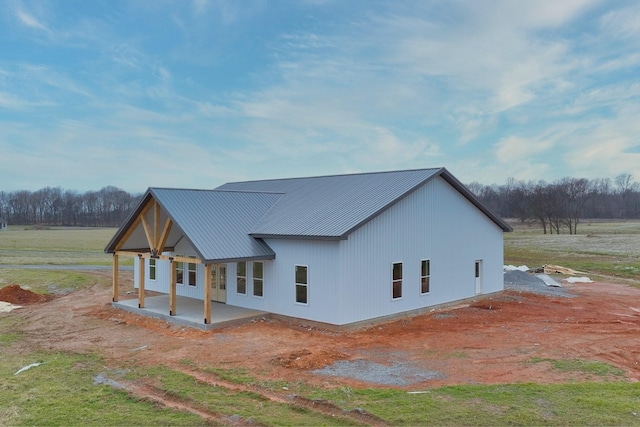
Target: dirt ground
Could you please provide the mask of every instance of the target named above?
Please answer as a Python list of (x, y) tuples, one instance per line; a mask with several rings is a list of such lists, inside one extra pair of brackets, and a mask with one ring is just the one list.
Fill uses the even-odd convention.
[[(96, 286), (25, 307), (0, 316), (18, 316), (21, 320), (17, 328), (25, 337), (17, 351), (29, 352), (40, 348), (62, 351), (99, 353), (114, 367), (130, 364), (143, 365), (164, 365), (183, 370), (188, 359), (194, 367), (246, 368), (251, 376), (269, 380), (300, 381), (319, 386), (389, 387), (391, 383), (354, 375), (338, 376), (315, 371), (332, 366), (334, 362), (359, 362), (359, 367), (401, 367), (406, 380), (393, 387), (415, 390), (449, 384), (491, 384), (527, 382), (550, 383), (604, 379), (581, 371), (560, 372), (540, 359), (582, 359), (605, 362), (622, 369), (626, 374), (618, 380), (640, 381), (640, 289), (618, 284), (596, 282), (564, 285), (574, 298), (555, 297), (512, 291), (471, 303), (353, 331), (336, 332), (265, 319), (238, 326), (206, 332), (172, 325), (163, 321), (143, 317), (112, 308), (110, 304), (110, 288)], [(132, 278), (123, 273), (121, 291), (124, 298), (132, 288)], [(382, 370), (378, 378), (396, 374)], [(108, 276), (109, 272), (93, 273)]]

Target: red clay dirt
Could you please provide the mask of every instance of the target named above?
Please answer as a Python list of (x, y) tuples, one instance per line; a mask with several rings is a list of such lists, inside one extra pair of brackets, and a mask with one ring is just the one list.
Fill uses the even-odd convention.
[[(2, 315), (22, 318), (15, 326), (25, 339), (15, 344), (25, 350), (44, 349), (101, 354), (114, 367), (126, 365), (164, 365), (183, 370), (187, 359), (195, 371), (210, 367), (227, 368), (245, 368), (250, 375), (265, 380), (301, 381), (318, 386), (389, 387), (355, 379), (320, 375), (311, 371), (330, 365), (337, 360), (364, 360), (382, 365), (405, 364), (439, 374), (436, 378), (394, 387), (415, 390), (450, 384), (557, 383), (571, 381), (640, 380), (640, 289), (622, 284), (599, 283), (563, 285), (576, 297), (554, 297), (510, 291), (465, 305), (376, 325), (361, 330), (337, 332), (262, 318), (244, 325), (211, 331), (200, 331), (133, 314), (110, 307), (110, 288), (95, 286)], [(547, 359), (580, 359), (605, 362), (620, 368), (625, 374), (612, 378), (578, 371), (558, 372)], [(132, 278), (123, 273), (122, 298), (132, 297)], [(98, 271), (95, 275), (109, 275)]]
[(0, 301), (8, 302), (12, 304), (21, 305), (31, 304), (44, 302), (51, 299), (49, 296), (35, 293), (27, 289), (23, 289), (18, 285), (14, 284), (0, 288)]

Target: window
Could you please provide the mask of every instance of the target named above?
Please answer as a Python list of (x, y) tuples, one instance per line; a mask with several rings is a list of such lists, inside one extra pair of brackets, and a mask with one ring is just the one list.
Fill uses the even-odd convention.
[(196, 286), (196, 278), (197, 277), (196, 270), (196, 264), (194, 263), (188, 263), (188, 285), (191, 286)]
[(402, 297), (402, 263), (392, 263), (392, 299), (398, 299)]
[(238, 294), (246, 294), (246, 262), (237, 262), (237, 288), (236, 290)]
[(263, 262), (253, 262), (253, 296), (263, 297), (263, 280), (264, 282), (263, 273)]
[(184, 284), (184, 262), (176, 262), (176, 283), (182, 285)]
[(152, 258), (150, 258), (149, 261), (149, 280), (156, 280), (156, 259)]
[(308, 304), (308, 270), (307, 266), (295, 265), (295, 291), (296, 303), (304, 304)]
[(421, 294), (429, 293), (430, 289), (430, 260), (421, 260)]

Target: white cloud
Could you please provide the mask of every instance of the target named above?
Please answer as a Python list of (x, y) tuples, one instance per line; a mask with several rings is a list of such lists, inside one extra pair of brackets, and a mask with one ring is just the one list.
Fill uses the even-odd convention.
[[(270, 169), (269, 176), (325, 173), (445, 165), (466, 181), (499, 182), (512, 175), (518, 179), (556, 178), (552, 175), (615, 175), (616, 168), (633, 168), (638, 156), (629, 153), (640, 130), (628, 123), (637, 121), (640, 86), (635, 80), (640, 61), (637, 45), (639, 6), (632, 4), (618, 11), (613, 3), (573, 0), (416, 2), (408, 1), (364, 3), (357, 9), (342, 2), (291, 5), (286, 15), (277, 15), (262, 1), (249, 2), (192, 0), (185, 8), (181, 2), (127, 3), (114, 8), (112, 14), (57, 14), (24, 2), (4, 13), (33, 42), (34, 34), (50, 31), (45, 40), (53, 58), (60, 51), (67, 64), (41, 57), (14, 63), (0, 62), (0, 103), (18, 117), (14, 123), (1, 122), (0, 139), (50, 141), (58, 149), (90, 156), (93, 172), (104, 180), (111, 161), (140, 175), (139, 182), (167, 180), (162, 184), (200, 182), (199, 176), (228, 176), (223, 180), (251, 178)], [(175, 151), (193, 152), (192, 167), (176, 166)], [(50, 168), (53, 177), (74, 165), (62, 159)], [(139, 29), (123, 26), (144, 15)], [(49, 128), (28, 129), (43, 121)], [(152, 176), (161, 167), (167, 175)], [(122, 156), (110, 155), (109, 150), (119, 151)]]
[(553, 148), (553, 143), (549, 140), (540, 140), (536, 138), (527, 138), (515, 136), (508, 136), (501, 139), (495, 144), (496, 156), (500, 162), (506, 164), (514, 162), (520, 162), (529, 159), (534, 156), (549, 150)]
[(18, 19), (22, 24), (31, 28), (40, 30), (49, 31), (49, 29), (35, 17), (23, 10), (15, 10), (15, 14)]
[(613, 10), (607, 13), (602, 17), (601, 22), (602, 28), (609, 33), (614, 35), (615, 37), (624, 39), (628, 38), (637, 40), (640, 36), (640, 4), (636, 2), (632, 2), (630, 6), (625, 7)]
[(208, 0), (193, 0), (193, 5), (194, 11), (196, 15), (199, 15), (205, 12), (209, 6), (209, 4), (210, 4)]
[(53, 102), (49, 101), (37, 101), (27, 100), (18, 96), (8, 93), (0, 92), (0, 107), (5, 108), (9, 110), (23, 110), (34, 107), (51, 107), (57, 105)]

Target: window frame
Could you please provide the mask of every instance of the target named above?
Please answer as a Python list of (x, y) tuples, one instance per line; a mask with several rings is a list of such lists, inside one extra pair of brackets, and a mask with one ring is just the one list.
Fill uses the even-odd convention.
[[(420, 259), (420, 295), (426, 295), (430, 293), (430, 275), (431, 277), (430, 270), (430, 258)], [(426, 286), (427, 290), (425, 292), (424, 290), (425, 278), (426, 280)], [(424, 269), (424, 263), (426, 263), (426, 275)]]
[[(301, 305), (308, 306), (309, 304), (309, 269), (308, 265), (298, 264), (294, 264), (294, 283), (295, 285), (294, 290), (295, 302), (297, 305)], [(305, 283), (298, 282), (298, 268), (305, 268)], [(305, 292), (305, 301), (303, 302), (299, 301), (298, 296), (298, 290), (304, 288)]]
[[(247, 261), (237, 261), (236, 264), (236, 293), (239, 295), (247, 295)], [(240, 265), (244, 265), (244, 275), (240, 275)], [(240, 292), (241, 286), (241, 281), (243, 281), (243, 288), (244, 292)]]
[(157, 275), (157, 259), (153, 258), (149, 258), (149, 262), (148, 267), (149, 265), (149, 270), (148, 277), (150, 281), (156, 281)]
[(184, 286), (184, 264), (186, 264), (182, 261), (175, 261), (176, 265), (175, 264), (176, 276), (176, 284), (179, 285)]
[[(400, 300), (403, 296), (403, 262), (391, 262), (391, 293), (392, 301)], [(400, 265), (400, 274), (399, 278), (396, 278), (396, 265)], [(399, 285), (399, 296), (396, 297), (396, 285)]]
[[(252, 294), (254, 297), (263, 298), (264, 296), (264, 262), (260, 261), (253, 261), (252, 264), (252, 279), (253, 285)], [(260, 277), (256, 277), (256, 266), (260, 265)], [(261, 293), (257, 294), (256, 291), (259, 287)]]
[[(187, 263), (187, 285), (192, 287), (196, 287), (197, 285), (197, 264), (195, 263)], [(192, 280), (192, 274), (193, 276), (193, 283)]]

